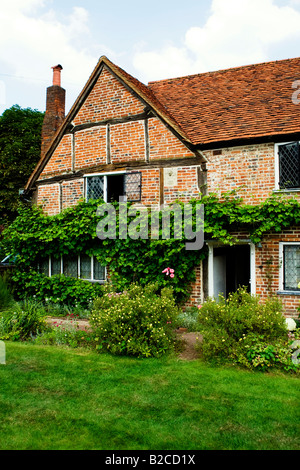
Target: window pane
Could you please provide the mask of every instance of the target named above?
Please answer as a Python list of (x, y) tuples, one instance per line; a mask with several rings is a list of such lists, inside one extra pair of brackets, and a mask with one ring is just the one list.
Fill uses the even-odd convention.
[(100, 198), (104, 199), (104, 176), (92, 176), (94, 177), (89, 177), (86, 179), (87, 189), (87, 201), (92, 200), (100, 199)]
[(48, 258), (40, 259), (38, 266), (38, 269), (39, 273), (43, 274), (47, 276), (49, 276), (49, 258), (47, 257)]
[(61, 259), (59, 258), (57, 259), (52, 256), (51, 257), (51, 275), (54, 275), (61, 274)]
[(289, 188), (296, 188), (300, 186), (299, 175), (299, 142), (279, 146), (279, 155), (280, 177), (280, 189)]
[(91, 279), (91, 257), (87, 255), (80, 255), (80, 277), (83, 279)]
[(138, 202), (141, 201), (141, 191), (142, 177), (142, 173), (140, 172), (130, 172), (132, 173), (127, 173), (125, 176), (125, 193), (128, 201), (134, 202)]
[(300, 281), (300, 246), (296, 245), (285, 245), (284, 248), (284, 290), (298, 290), (298, 284)]
[(95, 256), (94, 259), (94, 280), (105, 280), (105, 267), (100, 264), (97, 260)]
[(76, 256), (72, 257), (64, 257), (63, 260), (63, 272), (65, 276), (72, 277), (78, 277), (78, 257)]

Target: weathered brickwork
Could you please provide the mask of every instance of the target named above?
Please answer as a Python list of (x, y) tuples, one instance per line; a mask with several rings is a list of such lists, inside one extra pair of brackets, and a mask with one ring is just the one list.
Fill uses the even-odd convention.
[(100, 76), (92, 90), (73, 121), (75, 125), (91, 122), (100, 122), (108, 119), (119, 118), (137, 114), (145, 112), (143, 103), (131, 93), (105, 68), (102, 71)]
[(182, 144), (179, 139), (174, 136), (166, 127), (161, 121), (156, 118), (150, 118), (148, 123), (149, 133), (150, 159), (164, 159), (177, 158), (192, 157), (195, 155), (187, 149), (187, 147)]
[(145, 161), (145, 140), (144, 125), (143, 121), (137, 121), (135, 122), (129, 122), (113, 125), (110, 126), (110, 144), (111, 162), (113, 163), (117, 162), (140, 161)]
[(142, 198), (141, 203), (148, 206), (153, 204), (158, 206), (160, 202), (160, 169), (141, 169), (142, 177)]
[(185, 303), (184, 308), (197, 306), (202, 304), (204, 300), (203, 284), (203, 267), (201, 262), (200, 265), (195, 268), (195, 272), (196, 280), (192, 283), (191, 288), (191, 293), (188, 301)]
[(72, 148), (71, 135), (67, 134), (63, 136), (52, 157), (46, 165), (43, 171), (40, 176), (40, 180), (54, 176), (58, 174), (72, 172)]
[(290, 294), (282, 290), (280, 271), (282, 272), (283, 268), (282, 263), (282, 259), (280, 259), (280, 243), (285, 243), (300, 242), (300, 227), (291, 227), (291, 229), (279, 234), (277, 233), (271, 233), (264, 237), (261, 248), (256, 248), (256, 292), (263, 299), (271, 295), (275, 295), (279, 292), (279, 296), (284, 306), (285, 314), (287, 316), (291, 316), (298, 317), (299, 313), (297, 309), (300, 305), (300, 295)]
[(223, 148), (221, 154), (214, 155), (214, 151), (208, 151), (204, 152), (208, 160), (207, 167), (207, 184), (210, 192), (214, 192), (219, 194), (236, 189), (238, 195), (242, 197), (245, 203), (250, 204), (254, 204), (261, 201), (270, 196), (275, 187), (275, 164), (274, 143), (267, 144), (253, 145), (239, 147)]
[(82, 179), (66, 181), (61, 184), (61, 210), (76, 205), (79, 201), (84, 199), (84, 182), (82, 177)]
[(73, 158), (74, 164), (74, 171), (84, 168), (92, 167), (98, 164), (106, 164), (106, 132), (107, 134), (106, 126), (100, 126), (87, 129), (76, 132), (74, 136), (74, 143), (75, 141)]
[(37, 205), (42, 206), (43, 210), (50, 215), (54, 215), (60, 213), (60, 190), (59, 185), (57, 182), (56, 184), (40, 185), (38, 188), (37, 197), (36, 201)]
[[(167, 205), (179, 199), (184, 202), (188, 202), (192, 198), (198, 198), (200, 194), (198, 183), (197, 167), (178, 167), (170, 169), (176, 172), (175, 181), (174, 186), (168, 186), (165, 178), (164, 185), (164, 201)], [(168, 171), (168, 169), (165, 170)]]

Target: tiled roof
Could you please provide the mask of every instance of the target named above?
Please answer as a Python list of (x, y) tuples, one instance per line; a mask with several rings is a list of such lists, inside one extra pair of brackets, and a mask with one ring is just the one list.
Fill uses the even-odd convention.
[(196, 145), (219, 142), (295, 133), (300, 131), (300, 105), (294, 104), (292, 100), (293, 93), (298, 91), (291, 86), (296, 80), (300, 80), (300, 58), (265, 63), (194, 75), (173, 79), (151, 82), (147, 85), (165, 108), (173, 117), (192, 143)]

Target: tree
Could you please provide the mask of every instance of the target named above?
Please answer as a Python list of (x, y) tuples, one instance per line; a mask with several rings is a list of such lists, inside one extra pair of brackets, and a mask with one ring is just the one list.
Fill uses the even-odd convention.
[(15, 105), (4, 111), (0, 118), (0, 225), (6, 226), (14, 219), (17, 214), (17, 209), (20, 202), (19, 191), (24, 188), (27, 181), (35, 166), (40, 158), (41, 148), (41, 130), (44, 114), (36, 110), (30, 108), (22, 109), (19, 105)]

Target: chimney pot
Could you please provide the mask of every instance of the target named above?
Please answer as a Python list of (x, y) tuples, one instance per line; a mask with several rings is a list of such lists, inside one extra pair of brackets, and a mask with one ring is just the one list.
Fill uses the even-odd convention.
[(61, 70), (64, 68), (59, 64), (53, 67), (52, 66), (53, 72), (53, 86), (61, 86)]
[(53, 137), (58, 129), (61, 125), (65, 118), (65, 90), (61, 86), (60, 79), (62, 67), (59, 63), (58, 65), (52, 67), (53, 71), (53, 85), (47, 88), (46, 103), (46, 110), (43, 122), (42, 131), (42, 140), (41, 155), (45, 154), (50, 143)]

